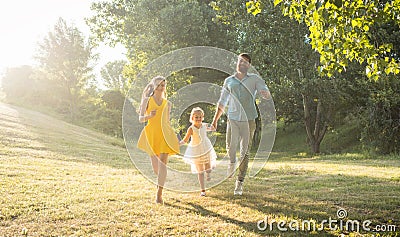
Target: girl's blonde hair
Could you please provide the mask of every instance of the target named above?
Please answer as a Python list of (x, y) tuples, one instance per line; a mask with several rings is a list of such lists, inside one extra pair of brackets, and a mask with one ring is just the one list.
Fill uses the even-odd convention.
[[(162, 81), (166, 81), (166, 78), (162, 76), (155, 76), (145, 87), (142, 93), (141, 104), (142, 107), (144, 101), (148, 100), (154, 93), (155, 89), (159, 86)], [(163, 98), (166, 99), (166, 92), (164, 91), (162, 95)], [(139, 112), (140, 110), (142, 108), (139, 108)], [(147, 107), (147, 102), (146, 105)]]
[(205, 115), (204, 111), (199, 107), (194, 107), (196, 108), (193, 108), (191, 112), (189, 121), (192, 123), (193, 123), (193, 119), (192, 118), (194, 114), (195, 113), (200, 112), (202, 115), (204, 120), (204, 115)]

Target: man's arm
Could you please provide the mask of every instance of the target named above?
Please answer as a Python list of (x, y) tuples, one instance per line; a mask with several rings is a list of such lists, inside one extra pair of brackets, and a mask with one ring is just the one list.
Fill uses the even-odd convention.
[(227, 83), (228, 78), (226, 79), (225, 79), (221, 92), (221, 94), (218, 102), (217, 103), (216, 111), (212, 122), (212, 125), (216, 131), (217, 128), (217, 123), (218, 121), (225, 109), (225, 107), (228, 103), (229, 97), (230, 97), (230, 93), (228, 89), (227, 88)]
[(217, 123), (222, 114), (224, 110), (224, 106), (220, 104), (218, 104), (216, 108), (216, 110), (212, 123), (212, 127), (213, 125), (214, 129), (217, 129)]
[(256, 89), (258, 92), (262, 97), (264, 99), (268, 100), (272, 98), (269, 90), (264, 80), (259, 76), (257, 76), (256, 87)]

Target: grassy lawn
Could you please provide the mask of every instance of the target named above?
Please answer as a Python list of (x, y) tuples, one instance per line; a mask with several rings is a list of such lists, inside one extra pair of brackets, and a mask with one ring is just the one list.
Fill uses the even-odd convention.
[[(244, 196), (233, 197), (234, 179), (229, 179), (209, 190), (206, 197), (199, 197), (198, 193), (182, 193), (165, 190), (165, 205), (154, 205), (156, 187), (135, 169), (121, 140), (66, 123), (36, 112), (0, 103), (0, 236), (280, 236), (400, 236), (400, 156), (382, 156), (376, 157), (355, 153), (312, 156), (301, 153), (280, 151), (272, 153), (264, 169), (254, 178), (246, 179)], [(354, 221), (360, 221), (360, 233), (342, 228), (332, 229), (326, 223), (322, 226), (323, 220)], [(301, 229), (302, 221), (316, 221), (316, 230)], [(361, 225), (363, 221), (370, 221), (370, 231), (364, 231)], [(337, 214), (338, 210), (347, 211), (347, 216), (340, 220)], [(371, 230), (378, 227), (388, 230), (379, 232)], [(287, 225), (278, 227), (278, 221)]]

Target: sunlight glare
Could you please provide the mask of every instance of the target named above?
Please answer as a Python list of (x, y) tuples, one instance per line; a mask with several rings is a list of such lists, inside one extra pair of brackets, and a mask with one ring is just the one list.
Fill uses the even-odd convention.
[[(23, 65), (35, 65), (34, 56), (36, 52), (38, 43), (42, 40), (53, 27), (57, 21), (60, 16), (66, 20), (69, 25), (74, 24), (87, 38), (89, 34), (89, 27), (84, 23), (84, 18), (93, 14), (90, 10), (90, 4), (95, 1), (83, 0), (24, 0), (14, 1), (8, 0), (3, 2), (0, 11), (0, 74), (4, 71), (6, 67), (13, 67)], [(114, 60), (122, 57), (123, 48), (118, 48), (115, 50), (101, 48), (97, 50), (101, 57), (107, 60)]]

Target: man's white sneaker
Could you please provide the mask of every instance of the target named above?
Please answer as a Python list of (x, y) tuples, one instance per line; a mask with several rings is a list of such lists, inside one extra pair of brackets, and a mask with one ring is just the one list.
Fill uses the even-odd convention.
[(242, 195), (243, 193), (243, 181), (241, 181), (237, 180), (235, 184), (234, 196), (235, 195)]

